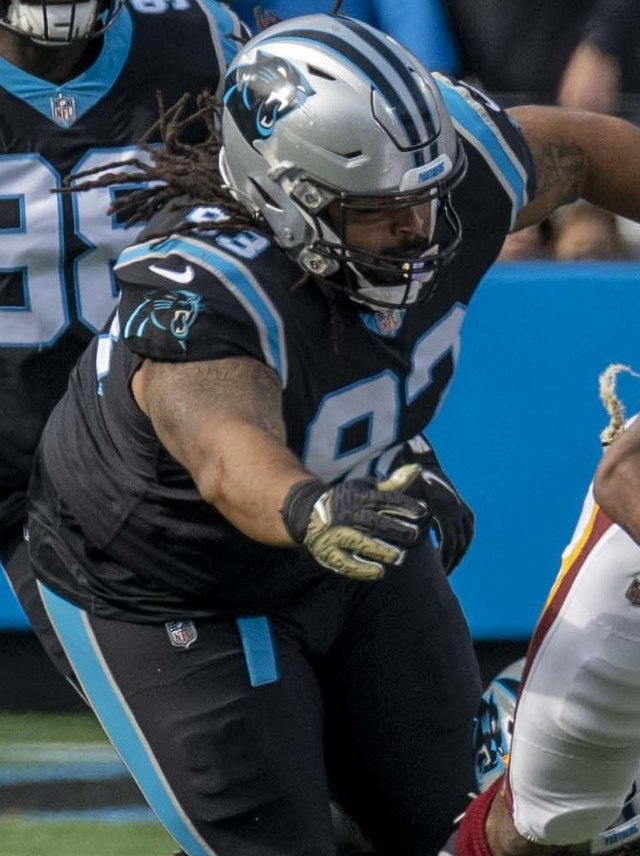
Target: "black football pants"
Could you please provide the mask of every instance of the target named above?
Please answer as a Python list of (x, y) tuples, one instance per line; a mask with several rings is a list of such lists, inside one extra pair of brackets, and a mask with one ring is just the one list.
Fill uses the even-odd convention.
[(24, 536), (22, 522), (12, 528), (3, 530), (0, 534), (0, 565), (6, 576), (32, 628), (59, 672), (70, 682), (75, 689), (79, 689), (72, 669), (52, 627), (43, 605), (30, 564), (27, 541)]
[(397, 856), (435, 855), (474, 786), (471, 741), (472, 720), (481, 693), (474, 651), (462, 613), (430, 545), (426, 545), (377, 583), (357, 583), (329, 574), (303, 597), (263, 617), (247, 617), (245, 623), (214, 618), (168, 626), (140, 624), (95, 617), (40, 587), (48, 613), (87, 698), (154, 811), (188, 856), (336, 856), (329, 809), (330, 794), (358, 820), (379, 853)]

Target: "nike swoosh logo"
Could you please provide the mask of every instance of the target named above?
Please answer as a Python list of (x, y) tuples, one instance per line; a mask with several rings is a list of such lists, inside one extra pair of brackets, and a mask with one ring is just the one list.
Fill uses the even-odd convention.
[(159, 275), (179, 284), (188, 284), (194, 279), (195, 275), (193, 267), (189, 264), (186, 265), (184, 271), (180, 272), (167, 269), (163, 269), (153, 264), (149, 266), (149, 270)]

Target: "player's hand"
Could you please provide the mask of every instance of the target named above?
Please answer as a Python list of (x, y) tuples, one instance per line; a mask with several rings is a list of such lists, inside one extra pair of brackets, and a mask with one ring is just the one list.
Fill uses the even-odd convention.
[(393, 472), (385, 481), (377, 482), (372, 479), (354, 479), (329, 488), (316, 479), (294, 485), (286, 499), (281, 512), (285, 525), (293, 540), (304, 545), (319, 564), (337, 573), (360, 580), (374, 580), (382, 577), (387, 567), (401, 564), (407, 548), (417, 543), (429, 529), (429, 512), (425, 503), (409, 496), (405, 493), (421, 475), (420, 466), (408, 465)]
[(405, 445), (394, 461), (395, 465), (404, 464), (409, 460), (420, 465), (420, 477), (414, 481), (408, 490), (409, 495), (422, 500), (427, 504), (431, 513), (431, 522), (439, 548), (441, 561), (446, 573), (450, 574), (461, 561), (471, 543), (474, 533), (474, 514), (459, 493), (440, 465), (434, 452), (424, 441), (424, 450), (412, 441)]
[(431, 511), (433, 525), (439, 545), (441, 561), (447, 574), (451, 573), (463, 558), (473, 538), (474, 532), (474, 515), (471, 509), (462, 498), (444, 472), (439, 468), (434, 467), (430, 469), (423, 468), (419, 482), (420, 489), (412, 491), (413, 495), (426, 501)]

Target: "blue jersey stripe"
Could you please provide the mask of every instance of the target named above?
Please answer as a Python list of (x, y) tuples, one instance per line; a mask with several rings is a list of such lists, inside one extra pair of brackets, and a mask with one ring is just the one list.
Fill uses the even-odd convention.
[(155, 251), (160, 244), (156, 239), (145, 243), (135, 244), (124, 249), (120, 255), (114, 268), (116, 272), (120, 269), (135, 262), (155, 257)]
[(110, 27), (106, 30), (101, 51), (97, 60), (82, 74), (62, 84), (54, 84), (23, 71), (0, 57), (0, 79), (2, 87), (52, 121), (52, 100), (60, 95), (75, 99), (75, 117), (71, 125), (99, 102), (112, 87), (119, 77), (128, 58), (131, 47), (133, 31), (132, 19), (128, 10), (124, 8)]
[(173, 237), (160, 243), (154, 242), (133, 246), (124, 250), (116, 266), (116, 272), (136, 261), (165, 258), (172, 254), (178, 254), (182, 258), (210, 271), (223, 283), (242, 305), (255, 323), (266, 363), (278, 373), (283, 385), (287, 385), (288, 369), (283, 321), (269, 297), (246, 267), (226, 254), (194, 239)]
[(385, 36), (372, 31), (362, 23), (356, 20), (345, 18), (342, 22), (344, 26), (356, 33), (359, 37), (388, 62), (403, 82), (414, 101), (416, 109), (427, 127), (429, 138), (433, 140), (436, 136), (431, 105), (423, 89), (418, 83), (417, 70), (410, 69), (391, 47)]
[(239, 46), (239, 42), (230, 36), (241, 36), (242, 32), (238, 22), (235, 17), (231, 15), (230, 11), (227, 6), (215, 0), (201, 0), (203, 9), (212, 17), (216, 24), (220, 38), (222, 48), (226, 65), (229, 65), (238, 51)]
[(437, 80), (438, 85), (448, 110), (463, 134), (488, 154), (491, 160), (490, 166), (496, 170), (498, 179), (512, 199), (514, 207), (512, 222), (516, 219), (517, 215), (527, 202), (526, 172), (523, 165), (499, 133), (459, 91), (452, 86)]
[(150, 806), (182, 848), (192, 856), (216, 856), (201, 838), (178, 803), (156, 762), (125, 701), (107, 668), (89, 624), (87, 614), (38, 583), (40, 593), (50, 619), (84, 691), (91, 700), (94, 711), (115, 747), (132, 774)]

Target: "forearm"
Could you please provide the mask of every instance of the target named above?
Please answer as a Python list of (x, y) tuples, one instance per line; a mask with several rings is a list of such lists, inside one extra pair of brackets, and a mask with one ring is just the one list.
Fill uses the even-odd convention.
[(274, 546), (293, 546), (293, 542), (284, 527), (280, 513), (285, 498), (293, 484), (313, 477), (280, 440), (258, 427), (227, 416), (208, 419), (196, 438), (189, 457), (189, 468), (201, 495), (238, 529), (252, 539)]
[(150, 419), (159, 439), (170, 454), (188, 470), (204, 500), (211, 504), (237, 528), (249, 537), (272, 546), (293, 545), (279, 514), (285, 497), (292, 485), (312, 477), (286, 445), (285, 430), (281, 413), (281, 391), (278, 378), (273, 371), (255, 360), (244, 358), (229, 358), (210, 362), (175, 364), (146, 361), (133, 379), (132, 390), (138, 404)]
[(606, 451), (597, 469), (594, 481), (594, 494), (596, 501), (608, 517), (627, 531), (630, 536), (640, 544), (640, 419), (636, 419), (613, 443)]
[(592, 203), (629, 219), (640, 221), (640, 128), (619, 118), (608, 116), (599, 116), (592, 126), (586, 173), (582, 193), (583, 198)]
[(536, 169), (536, 197), (519, 213), (518, 228), (532, 225), (550, 214), (558, 207), (581, 198), (622, 216), (640, 221), (640, 128), (615, 117), (595, 113), (550, 107), (527, 106), (509, 111), (521, 125), (530, 148)]

